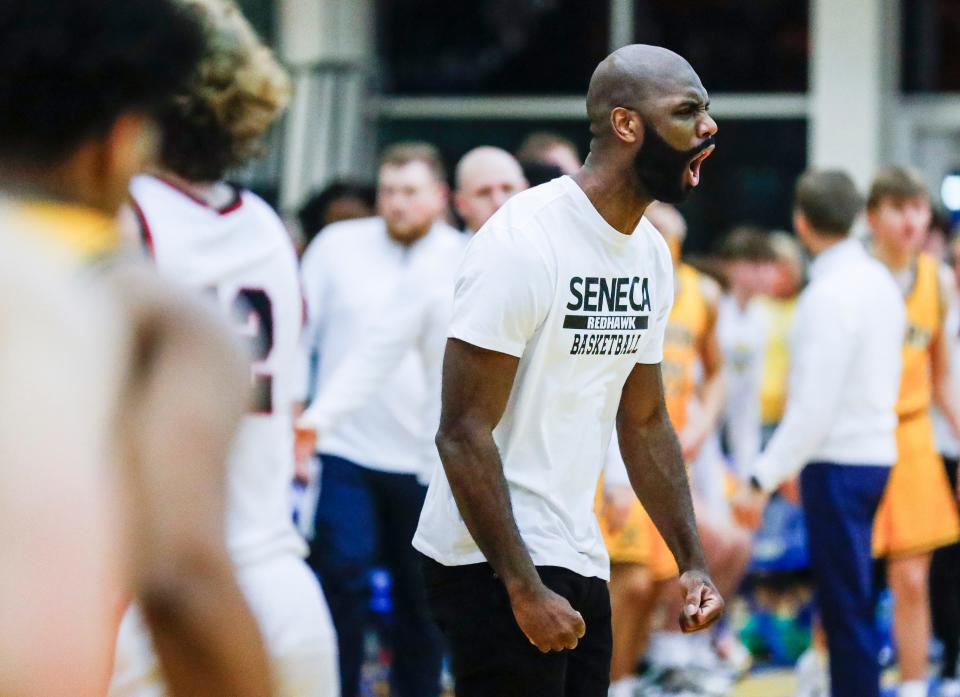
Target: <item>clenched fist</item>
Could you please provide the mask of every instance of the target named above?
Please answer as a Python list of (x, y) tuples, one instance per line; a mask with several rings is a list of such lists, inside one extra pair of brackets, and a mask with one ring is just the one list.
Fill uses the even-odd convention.
[(511, 604), (516, 621), (528, 640), (542, 652), (559, 651), (576, 648), (580, 639), (585, 635), (586, 627), (583, 618), (564, 597), (552, 591), (542, 583), (532, 589), (517, 592), (511, 595)]
[(713, 584), (708, 574), (700, 571), (688, 571), (680, 576), (680, 582), (684, 595), (684, 603), (680, 618), (680, 629), (686, 633), (694, 632), (707, 628), (722, 616), (725, 604), (723, 599)]

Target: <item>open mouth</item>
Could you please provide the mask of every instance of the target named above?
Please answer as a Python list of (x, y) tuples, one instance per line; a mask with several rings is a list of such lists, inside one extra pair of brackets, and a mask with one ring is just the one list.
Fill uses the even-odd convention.
[(699, 153), (693, 158), (689, 162), (685, 177), (686, 182), (692, 187), (696, 187), (699, 183), (700, 179), (700, 171), (702, 163), (712, 154), (716, 146), (711, 145)]

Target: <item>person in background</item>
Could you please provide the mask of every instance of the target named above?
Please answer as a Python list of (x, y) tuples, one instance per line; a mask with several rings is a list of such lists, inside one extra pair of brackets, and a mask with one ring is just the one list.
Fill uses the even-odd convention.
[[(320, 484), (314, 524), (315, 532), (308, 560), (319, 576), (332, 613), (339, 640), (343, 697), (355, 697), (359, 691), (369, 591), (368, 572), (381, 560), (393, 579), (395, 618), (390, 639), (394, 654), (391, 676), (392, 693), (400, 697), (436, 697), (440, 690), (441, 642), (426, 607), (418, 561), (411, 544), (426, 492), (423, 469), (429, 401), (427, 374), (418, 354), (410, 347), (367, 402), (329, 425), (312, 418), (320, 461)], [(380, 158), (377, 205), (380, 216), (334, 223), (312, 242), (302, 258), (301, 274), (308, 311), (306, 349), (315, 351), (320, 358), (314, 384), (315, 398), (306, 413), (320, 414), (319, 396), (351, 393), (332, 389), (335, 373), (364, 342), (371, 341), (382, 315), (402, 299), (403, 280), (410, 269), (432, 267), (462, 253), (463, 235), (444, 222), (448, 196), (445, 173), (436, 147), (423, 143), (402, 143), (389, 147)]]
[(459, 216), (463, 219), (466, 233), (474, 233), (514, 194), (527, 188), (528, 184), (520, 165), (514, 157), (504, 150), (490, 146), (481, 146), (466, 153), (458, 163), (455, 172), (455, 189), (453, 197), (454, 206)]
[[(676, 594), (677, 567), (665, 542), (637, 499), (629, 483), (615, 436), (607, 455), (606, 477), (599, 509), (601, 527), (611, 560), (610, 586), (614, 641), (611, 668), (611, 695), (632, 695), (639, 683), (634, 671), (657, 616), (669, 617), (654, 633), (659, 684), (677, 679), (666, 674), (703, 659), (707, 653), (712, 667), (716, 662), (710, 643), (710, 634), (686, 635), (674, 630), (671, 619), (681, 611), (672, 601)], [(644, 214), (661, 234), (670, 248), (674, 269), (675, 297), (665, 334), (662, 370), (666, 405), (688, 467), (695, 460), (708, 436), (716, 429), (724, 406), (722, 358), (715, 330), (720, 288), (715, 281), (681, 261), (680, 252), (688, 228), (680, 212), (669, 204), (655, 203)], [(717, 524), (694, 496), (698, 527), (709, 565), (722, 595), (733, 594), (749, 558), (750, 539), (744, 531)], [(656, 612), (663, 606), (669, 608), (663, 613)]]
[(897, 430), (898, 458), (875, 521), (873, 547), (875, 556), (886, 559), (888, 580), (894, 599), (894, 630), (900, 674), (899, 697), (924, 697), (927, 692), (926, 678), (931, 624), (928, 583), (930, 562), (933, 550), (960, 540), (960, 523), (952, 491), (934, 441), (930, 409), (934, 404), (940, 408), (954, 435), (960, 434), (960, 398), (952, 382), (945, 322), (956, 287), (951, 270), (920, 250), (931, 220), (930, 196), (922, 179), (914, 170), (891, 166), (880, 171), (873, 181), (867, 203), (867, 221), (872, 233), (873, 254), (889, 268), (907, 304), (907, 327), (903, 343), (903, 376), (897, 408), (899, 423)]
[(735, 473), (743, 476), (759, 453), (761, 429), (760, 408), (760, 390), (763, 372), (765, 329), (764, 316), (758, 297), (768, 291), (775, 257), (768, 235), (760, 229), (744, 226), (733, 230), (721, 243), (718, 255), (728, 283), (728, 291), (720, 300), (718, 309), (717, 332), (723, 356), (726, 390), (726, 401), (722, 436)]
[(301, 253), (326, 226), (339, 221), (369, 217), (375, 215), (375, 202), (376, 194), (374, 186), (348, 181), (334, 181), (322, 190), (311, 195), (298, 211), (297, 216), (299, 222), (302, 241), (299, 248)]
[[(307, 548), (292, 524), (289, 507), (289, 489), (294, 470), (292, 422), (303, 309), (295, 256), (288, 235), (276, 213), (256, 194), (224, 182), (227, 171), (246, 165), (258, 150), (263, 136), (283, 112), (290, 95), (289, 77), (232, 0), (179, 0), (204, 26), (205, 56), (188, 84), (158, 111), (162, 140), (160, 155), (150, 174), (135, 176), (130, 187), (132, 207), (149, 254), (160, 274), (210, 300), (228, 321), (233, 319), (239, 340), (251, 343), (252, 370), (241, 383), (256, 386), (256, 401), (235, 436), (227, 464), (226, 539), (242, 588), (262, 631), (271, 660), (276, 697), (337, 697), (339, 693), (334, 629), (315, 576), (303, 561)], [(148, 697), (164, 689), (137, 605), (131, 607), (125, 616), (118, 639), (116, 668), (109, 697)]]
[(895, 408), (900, 377), (901, 349), (907, 317), (901, 295), (886, 269), (868, 254), (849, 233), (862, 208), (862, 198), (849, 176), (840, 171), (812, 171), (805, 172), (796, 185), (794, 223), (799, 238), (815, 258), (810, 269), (811, 282), (799, 297), (792, 336), (789, 390), (783, 419), (760, 458), (752, 466), (735, 499), (735, 513), (744, 524), (758, 528), (770, 493), (799, 472), (817, 596), (830, 654), (831, 694), (837, 697), (880, 697), (879, 639), (875, 626), (871, 543), (873, 520), (897, 454)]
[[(930, 588), (932, 623), (934, 634), (943, 646), (937, 697), (960, 697), (960, 681), (957, 674), (960, 657), (960, 554), (960, 542), (940, 548), (934, 552), (930, 572)], [(958, 460), (960, 456), (960, 442), (950, 428), (948, 422), (939, 409), (933, 408), (934, 431), (937, 447), (943, 458), (949, 480), (960, 502), (960, 489), (958, 485)], [(960, 390), (956, 370), (960, 363), (960, 307), (955, 297), (948, 311), (944, 326), (950, 355), (955, 394)], [(960, 282), (960, 234), (954, 234), (947, 245), (948, 257), (954, 273), (954, 278)]]
[(530, 134), (525, 138), (515, 153), (518, 161), (524, 166), (528, 163), (550, 166), (558, 168), (561, 174), (572, 175), (583, 165), (576, 145), (569, 139), (554, 133), (543, 131), (538, 131)]
[(508, 153), (498, 148), (482, 146), (466, 153), (456, 167), (455, 206), (468, 227), (461, 246), (450, 245), (447, 255), (430, 255), (404, 270), (395, 299), (380, 311), (369, 337), (338, 366), (299, 421), (299, 430), (314, 449), (324, 434), (329, 433), (342, 418), (367, 404), (405, 355), (412, 350), (419, 355), (426, 377), (427, 439), (423, 446), (424, 460), (421, 476), (426, 482), (440, 462), (431, 435), (439, 425), (441, 366), (452, 305), (456, 271), (462, 259), (463, 249), (471, 236), (515, 193), (527, 187), (517, 161)]
[(776, 231), (770, 234), (769, 242), (775, 258), (772, 279), (768, 292), (759, 298), (759, 303), (764, 315), (765, 333), (765, 342), (760, 393), (760, 415), (762, 428), (761, 445), (765, 446), (782, 417), (786, 401), (789, 366), (789, 335), (792, 328), (797, 299), (803, 287), (805, 270), (805, 261), (802, 246), (794, 236), (784, 232)]

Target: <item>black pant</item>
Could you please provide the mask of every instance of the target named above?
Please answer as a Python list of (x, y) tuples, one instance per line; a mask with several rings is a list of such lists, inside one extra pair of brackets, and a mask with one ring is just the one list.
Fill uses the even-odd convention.
[(516, 623), (505, 587), (487, 563), (447, 568), (424, 556), (423, 565), (428, 599), (434, 618), (447, 639), (451, 655), (457, 697), (607, 697), (612, 646), (609, 594), (606, 582), (598, 578), (581, 576), (564, 568), (538, 567), (539, 575), (547, 587), (566, 598), (584, 618), (587, 632), (574, 650), (544, 654), (531, 644)]
[(315, 521), (315, 533), (308, 560), (320, 579), (338, 636), (342, 697), (357, 697), (359, 689), (369, 597), (368, 573), (375, 562), (383, 563), (389, 570), (393, 580), (394, 621), (387, 639), (395, 652), (391, 673), (391, 693), (399, 697), (436, 697), (440, 692), (442, 639), (429, 617), (420, 571), (419, 554), (410, 546), (425, 496), (425, 488), (414, 475), (387, 473), (369, 469), (335, 456), (322, 455), (321, 482)]
[[(955, 678), (957, 674), (957, 663), (960, 656), (960, 543), (940, 548), (934, 552), (930, 572), (930, 586), (931, 612), (934, 634), (943, 643), (944, 651), (940, 677)], [(958, 459), (943, 457), (952, 489), (956, 490), (958, 467)]]

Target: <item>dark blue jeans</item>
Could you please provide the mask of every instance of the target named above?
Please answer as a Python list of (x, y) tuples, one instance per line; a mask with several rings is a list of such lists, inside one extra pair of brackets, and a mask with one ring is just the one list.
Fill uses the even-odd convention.
[(880, 697), (879, 639), (875, 619), (875, 596), (871, 547), (873, 519), (885, 489), (890, 467), (846, 465), (819, 462), (807, 465), (802, 472), (800, 484), (817, 595), (830, 655), (831, 694), (837, 697)]
[(321, 582), (338, 636), (342, 697), (354, 697), (358, 694), (369, 598), (368, 574), (375, 564), (383, 564), (392, 574), (394, 617), (390, 642), (394, 649), (394, 660), (391, 673), (391, 694), (401, 697), (435, 697), (439, 694), (442, 647), (440, 634), (430, 619), (425, 597), (418, 555), (411, 545), (426, 492), (414, 475), (386, 473), (364, 467), (339, 457), (322, 454), (319, 501), (316, 509), (315, 532), (308, 560)]

